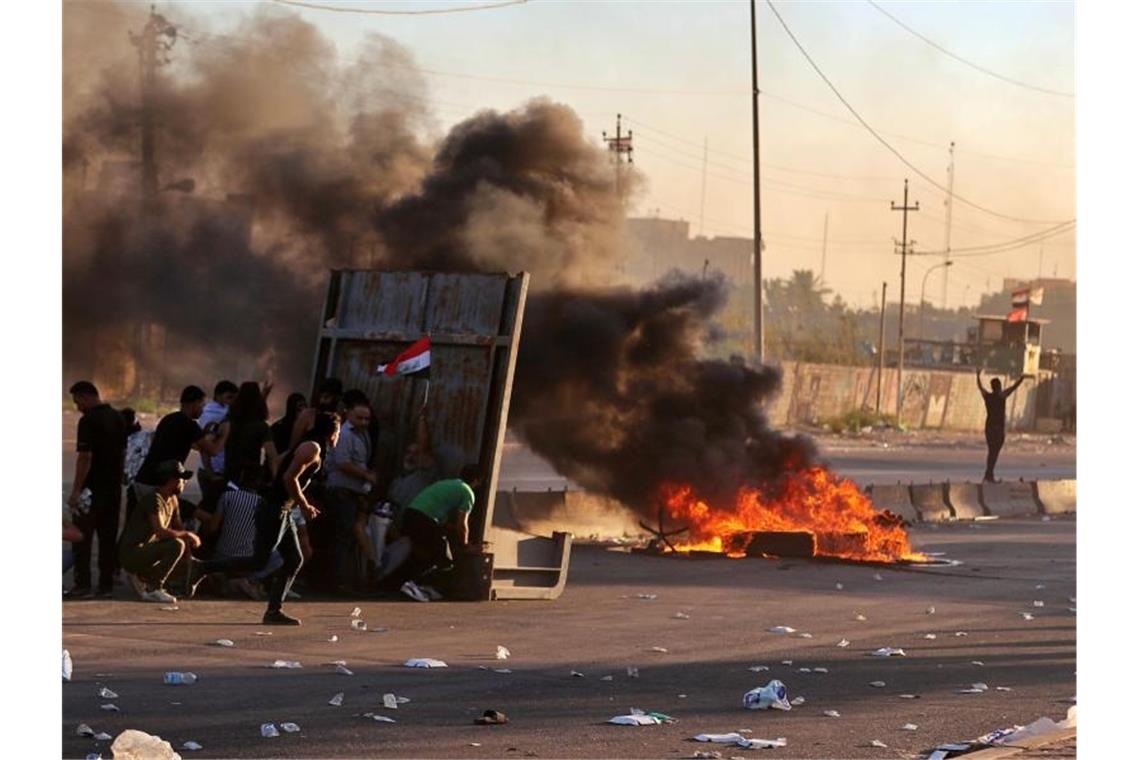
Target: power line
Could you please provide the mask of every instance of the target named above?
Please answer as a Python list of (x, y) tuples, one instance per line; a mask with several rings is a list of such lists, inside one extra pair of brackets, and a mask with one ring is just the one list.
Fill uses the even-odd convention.
[(1030, 219), (1012, 216), (995, 211), (954, 193), (950, 193), (948, 189), (917, 167), (867, 123), (822, 71), (792, 32), (775, 7), (772, 0), (765, 1), (791, 40), (813, 69), (846, 108), (872, 136), (908, 167), (929, 184), (955, 198), (960, 202), (977, 209), (1001, 218), (1037, 224), (1058, 224), (1055, 220), (1051, 221)]
[(981, 66), (949, 50), (923, 35), (891, 14), (873, 0), (866, 0), (870, 5), (903, 29), (932, 47), (946, 55), (980, 72), (1008, 83), (1028, 89), (1048, 94), (1071, 98), (1075, 97), (1074, 93), (1065, 92), (1037, 86), (1017, 80)]
[(512, 0), (475, 6), (461, 6), (437, 9), (409, 10), (385, 10), (369, 8), (352, 8), (340, 6), (333, 6), (299, 0), (270, 0), (279, 4), (317, 10), (323, 10), (335, 12), (374, 15), (436, 15), (496, 9), (525, 3), (529, 0)]
[[(1037, 243), (1075, 229), (1076, 221), (1069, 221), (1057, 225), (1051, 228), (1033, 234), (991, 244), (951, 249), (951, 258), (960, 257), (989, 255), (1004, 252)], [(945, 251), (925, 251), (913, 252), (913, 255), (943, 255)]]

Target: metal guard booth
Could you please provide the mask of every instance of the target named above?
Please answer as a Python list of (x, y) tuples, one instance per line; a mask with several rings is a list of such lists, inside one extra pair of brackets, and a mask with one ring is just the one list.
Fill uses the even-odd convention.
[[(485, 479), (470, 520), (472, 537), (489, 545), (486, 552), (456, 559), (463, 599), (554, 599), (563, 591), (569, 563), (570, 535), (557, 531), (550, 537), (533, 536), (493, 525), (500, 461), (529, 278), (528, 273), (508, 274), (357, 270), (333, 270), (330, 278), (320, 325), (313, 370), (313, 390), (324, 377), (338, 377), (346, 387), (365, 391), (382, 423), (395, 437), (395, 450), (401, 453), (412, 436), (416, 417), (428, 393), (428, 419), (434, 448), (445, 477), (456, 477), (466, 463), (478, 463)], [(425, 334), (432, 340), (429, 378), (385, 377), (375, 371)]]

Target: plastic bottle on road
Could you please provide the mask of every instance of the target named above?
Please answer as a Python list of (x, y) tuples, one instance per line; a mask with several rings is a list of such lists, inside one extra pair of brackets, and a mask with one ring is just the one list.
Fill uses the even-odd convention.
[(186, 672), (166, 672), (163, 677), (164, 684), (171, 685), (191, 685), (197, 682), (198, 677), (194, 673)]

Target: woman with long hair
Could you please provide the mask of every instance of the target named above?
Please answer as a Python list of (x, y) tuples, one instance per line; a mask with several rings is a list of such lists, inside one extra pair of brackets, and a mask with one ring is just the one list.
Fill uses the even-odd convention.
[(222, 434), (225, 440), (225, 461), (224, 476), (227, 481), (243, 487), (252, 487), (258, 484), (267, 468), (270, 476), (275, 475), (278, 456), (268, 422), (268, 408), (260, 386), (256, 382), (248, 381), (242, 383), (225, 421), (222, 425)]
[(299, 416), (308, 406), (307, 400), (303, 393), (294, 392), (288, 396), (284, 415), (271, 426), (272, 437), (276, 451), (282, 453), (288, 450), (293, 429)]

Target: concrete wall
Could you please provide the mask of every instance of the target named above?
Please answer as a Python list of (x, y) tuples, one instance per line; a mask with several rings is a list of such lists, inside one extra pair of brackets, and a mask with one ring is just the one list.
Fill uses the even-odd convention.
[[(768, 418), (777, 426), (812, 425), (857, 409), (875, 410), (878, 376), (878, 367), (859, 367), (791, 362), (784, 362), (779, 365), (785, 375), (781, 392), (767, 406)], [(910, 428), (980, 431), (984, 428), (985, 410), (973, 373), (917, 369), (904, 369), (903, 407), (902, 422)], [(1011, 430), (1031, 430), (1035, 422), (1036, 381), (1028, 378), (1008, 401), (1007, 422)], [(897, 370), (888, 368), (883, 372), (882, 395), (882, 411), (893, 413), (896, 408)], [(1012, 382), (1012, 378), (999, 376), (1005, 386)], [(986, 382), (993, 376), (986, 374)]]

